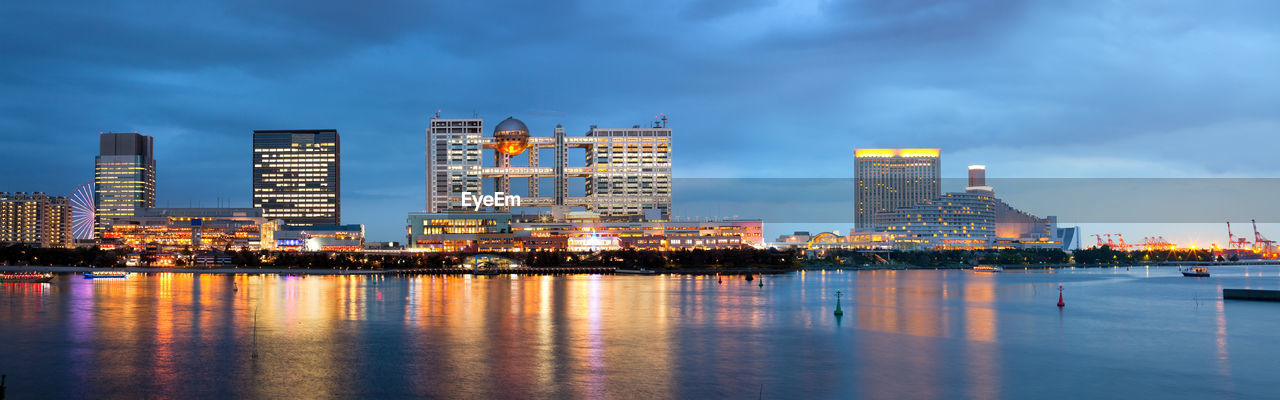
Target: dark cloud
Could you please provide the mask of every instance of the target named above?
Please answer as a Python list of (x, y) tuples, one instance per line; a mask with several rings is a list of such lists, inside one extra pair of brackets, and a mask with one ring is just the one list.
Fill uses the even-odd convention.
[(848, 177), (854, 146), (942, 146), (946, 171), (969, 162), (990, 164), (992, 171), (1024, 176), (1151, 175), (1275, 175), (1277, 170), (1267, 149), (1275, 147), (1279, 107), (1280, 31), (1272, 19), (1280, 6), (1269, 2), (1214, 3), (1184, 2), (849, 1), (479, 2), (404, 1), (350, 1), (0, 2), (0, 155), (5, 161), (0, 190), (66, 192), (91, 176), (97, 131), (139, 131), (157, 137), (161, 204), (213, 203), (218, 196), (248, 205), (250, 133), (253, 129), (338, 128), (342, 136), (346, 220), (366, 224), (375, 240), (398, 239), (404, 213), (423, 208), (423, 134), (428, 119), (439, 108), (445, 115), (524, 118), (536, 135), (548, 135), (557, 123), (576, 135), (591, 125), (631, 127), (665, 111), (675, 129), (676, 175), (688, 177)]

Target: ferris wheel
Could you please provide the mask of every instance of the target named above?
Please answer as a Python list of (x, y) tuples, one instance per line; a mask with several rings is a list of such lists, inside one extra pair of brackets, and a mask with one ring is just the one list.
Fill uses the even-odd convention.
[(93, 239), (94, 235), (95, 215), (94, 186), (94, 182), (91, 180), (78, 186), (72, 195), (69, 200), (72, 206), (73, 236), (76, 239)]

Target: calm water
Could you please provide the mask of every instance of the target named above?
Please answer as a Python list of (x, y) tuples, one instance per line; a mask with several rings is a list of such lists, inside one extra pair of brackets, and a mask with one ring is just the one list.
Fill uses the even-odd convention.
[[(156, 274), (121, 280), (89, 280), (62, 274), (53, 283), (0, 285), (0, 373), (8, 374), (8, 399), (45, 398), (621, 398), (1259, 398), (1280, 396), (1280, 303), (1221, 301), (1221, 287), (1280, 289), (1280, 267), (1214, 267), (1212, 278), (1183, 278), (1172, 268), (1097, 269), (981, 274), (964, 271), (811, 272), (765, 278), (763, 289), (736, 276), (720, 285), (715, 277), (567, 276), (373, 278)], [(836, 289), (846, 291), (843, 319), (832, 317)], [(1058, 282), (1065, 284), (1066, 309), (1055, 308)], [(255, 315), (259, 358), (253, 359)]]

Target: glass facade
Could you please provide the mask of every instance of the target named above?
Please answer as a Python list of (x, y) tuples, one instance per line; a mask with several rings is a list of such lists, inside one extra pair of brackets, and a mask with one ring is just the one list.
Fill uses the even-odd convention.
[(269, 219), (280, 219), (290, 225), (340, 225), (340, 149), (338, 132), (334, 130), (256, 130), (253, 136), (253, 207), (263, 209), (263, 217)]
[(156, 199), (156, 164), (153, 151), (153, 138), (135, 133), (102, 133), (100, 137), (100, 153), (95, 160), (94, 194), (95, 214), (95, 236), (100, 238), (103, 232), (109, 229), (115, 219), (132, 217), (140, 209), (154, 207)]

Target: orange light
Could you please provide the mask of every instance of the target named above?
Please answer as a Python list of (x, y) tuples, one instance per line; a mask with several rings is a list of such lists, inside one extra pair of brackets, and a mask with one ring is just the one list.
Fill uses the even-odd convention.
[(905, 157), (939, 157), (940, 149), (933, 149), (916, 148), (912, 149), (855, 149), (855, 158), (871, 157), (874, 158)]

